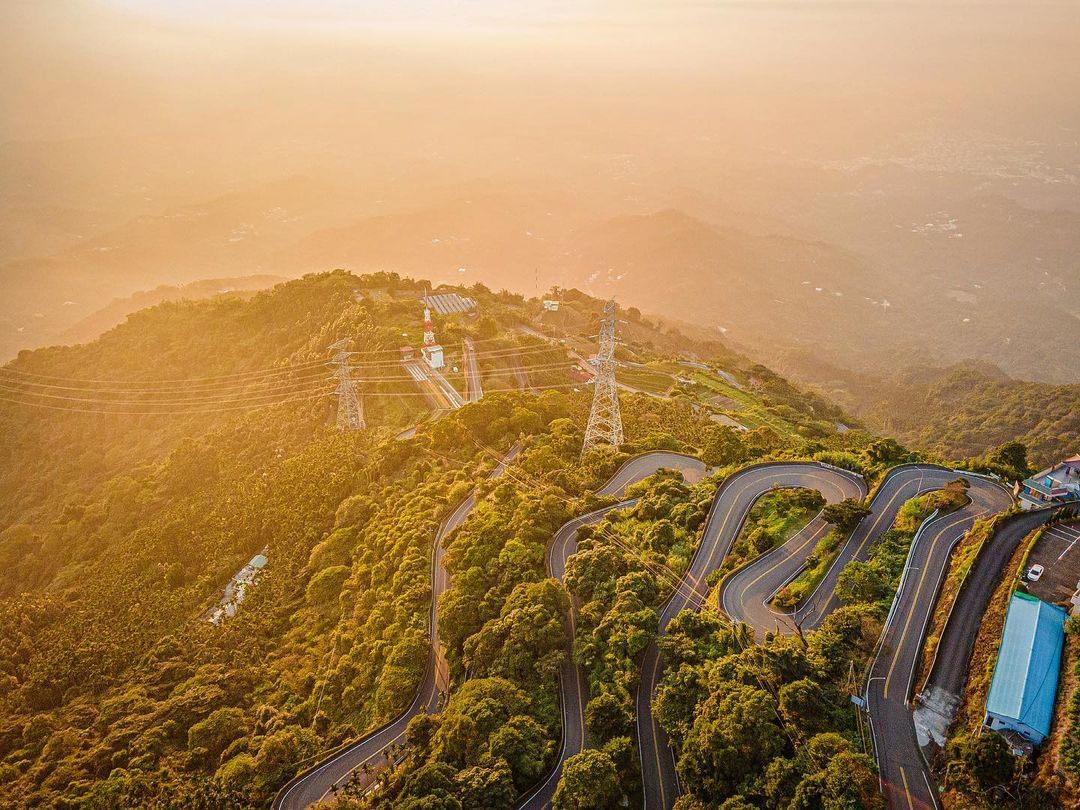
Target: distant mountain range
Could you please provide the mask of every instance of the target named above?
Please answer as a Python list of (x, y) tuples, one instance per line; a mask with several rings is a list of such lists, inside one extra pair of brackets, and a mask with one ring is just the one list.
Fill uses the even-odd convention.
[[(794, 350), (845, 368), (886, 376), (914, 362), (940, 366), (975, 358), (990, 360), (1017, 378), (1064, 382), (1080, 378), (1080, 355), (1068, 348), (1080, 344), (1080, 213), (1028, 209), (996, 193), (944, 199), (941, 210), (929, 213), (910, 196), (884, 203), (859, 180), (851, 197), (838, 194), (790, 220), (736, 213), (698, 193), (668, 194), (698, 213), (677, 209), (610, 216), (612, 201), (564, 192), (520, 192), (486, 182), (433, 194), (425, 207), (369, 197), (327, 181), (296, 177), (132, 220), (85, 238), (51, 256), (19, 256), (0, 266), (0, 358), (21, 348), (88, 337), (93, 331), (68, 332), (80, 319), (136, 291), (206, 279), (257, 274), (290, 277), (337, 267), (360, 272), (392, 270), (441, 282), (476, 283), (538, 295), (554, 285), (579, 288), (661, 316), (702, 324), (753, 355), (773, 356)], [(813, 231), (829, 238), (806, 238)]]

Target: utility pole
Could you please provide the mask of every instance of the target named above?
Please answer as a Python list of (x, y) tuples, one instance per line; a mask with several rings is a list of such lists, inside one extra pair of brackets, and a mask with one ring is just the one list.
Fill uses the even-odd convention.
[(357, 430), (365, 428), (366, 424), (364, 419), (363, 408), (356, 381), (352, 376), (353, 368), (349, 359), (356, 353), (347, 349), (352, 339), (345, 338), (332, 344), (329, 348), (335, 352), (328, 365), (333, 369), (332, 375), (338, 382), (335, 392), (338, 398), (338, 406), (336, 426), (339, 430)]
[(618, 448), (623, 442), (624, 436), (617, 388), (615, 379), (616, 305), (614, 300), (609, 300), (604, 308), (604, 317), (601, 323), (597, 359), (597, 375), (594, 382), (594, 396), (584, 439), (582, 455), (598, 444), (606, 443)]

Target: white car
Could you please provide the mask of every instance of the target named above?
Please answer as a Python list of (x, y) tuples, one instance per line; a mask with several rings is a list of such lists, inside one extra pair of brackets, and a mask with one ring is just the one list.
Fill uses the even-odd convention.
[(1035, 582), (1040, 579), (1044, 572), (1044, 566), (1035, 563), (1027, 572), (1026, 579), (1031, 582)]

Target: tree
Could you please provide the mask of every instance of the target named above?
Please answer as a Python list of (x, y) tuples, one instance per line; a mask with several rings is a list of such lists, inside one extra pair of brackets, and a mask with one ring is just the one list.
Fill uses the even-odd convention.
[(989, 455), (991, 463), (1007, 468), (1015, 478), (1021, 479), (1027, 477), (1033, 472), (1028, 461), (1028, 447), (1023, 443), (1015, 440), (1004, 443)]
[(553, 798), (553, 810), (604, 810), (617, 807), (622, 797), (615, 765), (610, 756), (602, 750), (588, 749), (571, 757), (565, 763), (560, 781)]
[(509, 770), (503, 762), (494, 767), (473, 766), (458, 773), (455, 778), (456, 792), (463, 808), (479, 810), (503, 810), (514, 807), (514, 800), (517, 792)]
[(777, 707), (772, 697), (765, 691), (733, 681), (723, 681), (712, 685), (712, 694), (701, 706), (684, 744), (678, 764), (679, 775), (684, 785), (697, 796), (707, 802), (719, 802), (734, 794), (747, 777), (764, 769), (784, 748), (784, 736), (775, 721)]
[[(424, 804), (417, 804), (416, 807), (431, 808), (441, 810), (448, 810), (455, 807), (461, 809), (461, 803), (455, 797), (456, 788), (455, 779), (456, 774), (453, 767), (443, 762), (433, 762), (422, 765), (406, 777), (403, 788), (403, 796), (422, 800)], [(408, 802), (398, 802), (397, 807), (409, 807)], [(430, 803), (434, 800), (439, 803)]]
[(884, 597), (888, 590), (888, 583), (886, 574), (876, 562), (865, 562), (853, 560), (843, 568), (837, 578), (836, 595), (844, 605), (875, 602)]
[(973, 776), (981, 789), (985, 791), (997, 786), (1008, 784), (1012, 780), (1016, 766), (1016, 761), (1003, 737), (996, 733), (986, 733), (976, 737), (963, 737), (952, 743), (952, 758), (961, 762), (968, 773)]
[(505, 760), (513, 775), (513, 782), (522, 790), (542, 774), (550, 745), (543, 727), (531, 717), (524, 715), (518, 715), (513, 717), (492, 735), (489, 745), (490, 756)]
[(236, 789), (250, 788), (257, 770), (255, 760), (250, 754), (242, 753), (228, 760), (216, 772), (215, 779), (227, 788)]
[(661, 519), (651, 524), (645, 531), (645, 541), (650, 549), (662, 554), (667, 554), (670, 550), (676, 539), (675, 528), (669, 519)]
[(208, 762), (216, 764), (221, 754), (229, 744), (246, 733), (244, 713), (240, 708), (222, 708), (213, 712), (205, 719), (191, 726), (188, 732), (188, 747), (193, 753), (200, 748)]
[(885, 799), (880, 792), (878, 778), (873, 762), (869, 756), (848, 750), (840, 752), (826, 761), (822, 769), (805, 777), (797, 787), (790, 810), (884, 810), (886, 806)]
[(333, 604), (351, 571), (350, 567), (345, 565), (336, 565), (324, 569), (314, 576), (309, 582), (306, 593), (308, 602), (313, 605), (325, 608)]
[(626, 733), (632, 728), (633, 718), (627, 706), (609, 689), (604, 688), (601, 692), (590, 699), (586, 708), (586, 723), (591, 734), (595, 734), (601, 740), (610, 739)]
[[(480, 755), (497, 730), (510, 724), (511, 719), (526, 712), (530, 706), (526, 693), (509, 681), (501, 678), (476, 678), (467, 681), (455, 690), (442, 716), (440, 725), (432, 740), (432, 754), (436, 759), (465, 766), (478, 763)], [(514, 724), (521, 731), (522, 726)]]
[(864, 451), (864, 456), (871, 465), (883, 467), (892, 466), (908, 460), (910, 455), (908, 451), (899, 444), (895, 439), (889, 438), (874, 440)]
[(823, 510), (823, 518), (845, 534), (849, 533), (855, 529), (859, 522), (871, 512), (870, 508), (864, 504), (861, 499), (849, 498), (835, 503), (826, 505)]
[(653, 699), (653, 712), (661, 726), (675, 742), (679, 745), (689, 732), (694, 720), (697, 705), (706, 697), (708, 693), (701, 674), (696, 666), (684, 663), (676, 668), (669, 664)]
[(778, 694), (780, 712), (785, 721), (803, 737), (808, 737), (828, 727), (828, 707), (825, 694), (820, 684), (809, 678), (803, 678), (784, 685)]
[(708, 466), (724, 466), (744, 461), (748, 456), (742, 440), (735, 429), (727, 425), (719, 425), (711, 429), (705, 442), (702, 452), (702, 459)]
[(499, 325), (495, 318), (488, 314), (482, 316), (478, 325), (478, 334), (480, 339), (488, 340), (497, 336), (499, 332)]
[(610, 593), (618, 579), (627, 573), (627, 564), (624, 555), (610, 545), (594, 541), (585, 548), (581, 548), (568, 560), (565, 577), (566, 587), (578, 598), (585, 602), (593, 600), (602, 590)]
[(504, 605), (499, 618), (488, 622), (465, 642), (465, 662), (468, 668), (477, 674), (509, 678), (517, 683), (529, 684), (555, 674), (562, 659), (567, 641), (565, 618), (569, 608), (569, 595), (558, 580), (549, 579), (536, 583), (522, 583), (516, 586)]

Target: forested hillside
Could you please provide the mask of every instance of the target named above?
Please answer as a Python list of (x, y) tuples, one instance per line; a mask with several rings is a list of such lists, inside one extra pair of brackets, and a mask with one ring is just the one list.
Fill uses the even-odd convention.
[[(426, 416), (424, 404), (397, 380), (371, 379), (365, 398), (370, 429), (354, 433), (335, 431), (322, 366), (327, 345), (347, 334), (365, 357), (394, 356), (402, 339), (416, 340), (419, 284), (392, 276), (355, 277), (341, 272), (308, 277), (249, 298), (167, 303), (139, 313), (91, 344), (26, 352), (3, 370), (0, 558), (5, 568), (0, 605), (0, 806), (261, 806), (313, 757), (393, 717), (410, 702), (426, 665), (431, 545), (439, 522), (476, 485), (480, 506), (445, 546), (451, 582), (439, 620), (456, 684), (468, 670), (469, 686), (454, 690), (446, 713), (417, 731), (411, 753), (371, 802), (404, 806), (409, 795), (445, 783), (463, 806), (506, 806), (550, 765), (559, 735), (555, 671), (567, 641), (563, 623), (571, 594), (544, 571), (544, 548), (557, 525), (596, 500), (586, 497), (631, 453), (652, 448), (683, 449), (721, 466), (777, 455), (848, 457), (868, 440), (863, 432), (836, 433), (839, 410), (715, 345), (720, 358), (755, 393), (733, 388), (732, 411), (754, 427), (744, 434), (708, 419), (721, 379), (697, 371), (694, 381), (669, 370), (672, 398), (624, 393), (627, 446), (579, 455), (590, 392), (567, 378), (564, 351), (513, 329), (540, 305), (474, 288), (483, 315), (438, 323), (448, 347), (465, 333), (486, 342), (489, 391), (482, 401), (421, 426), (410, 439), (394, 439), (397, 429)], [(627, 718), (633, 652), (653, 632), (648, 625), (667, 587), (632, 555), (614, 557), (593, 543), (574, 564), (571, 593), (590, 602), (579, 654), (603, 656), (588, 714), (606, 741), (604, 767), (616, 769), (629, 796), (636, 771)], [(679, 571), (692, 553), (710, 489), (674, 487), (661, 478), (647, 487), (637, 518), (614, 529), (643, 554)], [(234, 616), (216, 625), (205, 620), (232, 576), (259, 551), (269, 560)], [(632, 361), (663, 365), (657, 346), (688, 339), (639, 323), (624, 350)], [(529, 393), (512, 391), (504, 358), (528, 352)], [(567, 303), (585, 328), (570, 343), (591, 335), (600, 303), (581, 296)], [(485, 474), (514, 441), (524, 448), (505, 480), (484, 482)], [(501, 707), (498, 716), (483, 714), (493, 699)], [(229, 379), (222, 393), (207, 381)]]
[(888, 399), (868, 402), (865, 416), (906, 443), (949, 457), (977, 456), (1008, 441), (1016, 440), (1026, 444), (1035, 466), (1044, 466), (1080, 451), (1080, 384), (1056, 385), (1012, 379), (993, 367), (965, 364), (942, 370), (913, 370), (904, 374), (888, 390)]
[(1031, 463), (1039, 468), (1080, 451), (1080, 384), (1063, 385), (1026, 381), (1008, 376), (993, 364), (968, 362), (942, 368), (934, 365), (910, 365), (904, 360), (895, 374), (887, 378), (844, 370), (806, 352), (781, 352), (774, 358), (779, 369), (813, 386), (858, 415), (868, 425), (884, 435), (894, 436), (909, 446), (948, 458), (978, 457), (1007, 442), (1016, 440), (1028, 446)]

